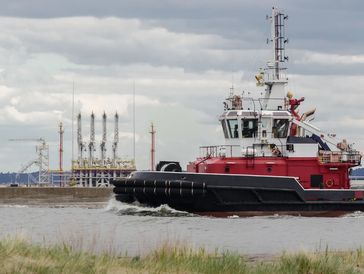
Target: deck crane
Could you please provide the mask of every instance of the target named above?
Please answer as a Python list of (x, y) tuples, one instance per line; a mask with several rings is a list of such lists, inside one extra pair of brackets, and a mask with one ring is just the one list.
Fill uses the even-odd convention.
[(40, 185), (46, 185), (50, 183), (49, 168), (49, 147), (44, 138), (19, 138), (17, 139), (9, 139), (9, 141), (24, 142), (39, 142), (36, 146), (36, 148), (37, 158), (30, 161), (22, 166), (20, 170), (17, 173), (15, 179), (15, 183), (18, 183), (18, 181), (20, 174), (25, 172), (26, 171), (34, 165), (39, 167), (38, 182), (36, 182)]

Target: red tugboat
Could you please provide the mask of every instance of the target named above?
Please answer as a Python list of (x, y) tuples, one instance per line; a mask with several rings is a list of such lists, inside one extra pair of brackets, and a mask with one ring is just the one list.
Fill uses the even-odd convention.
[(299, 115), (298, 108), (305, 98), (294, 99), (293, 93), (285, 90), (288, 80), (285, 74), (286, 69), (284, 65), (288, 58), (284, 54), (286, 41), (284, 27), (287, 16), (273, 7), (271, 19), (272, 29), (273, 61), (268, 62), (266, 68), (256, 75), (257, 86), (265, 87), (264, 97), (257, 99), (234, 94), (233, 87), (224, 105), (224, 113), (219, 117), (225, 138), (225, 145), (201, 147), (202, 156), (187, 165), (187, 172), (183, 172), (178, 162), (163, 161), (158, 164), (156, 172), (141, 171), (133, 173), (127, 178), (114, 181), (116, 198), (123, 202), (138, 202), (151, 206), (166, 204), (176, 209), (204, 215), (226, 216), (231, 215), (245, 216), (281, 213), (297, 215), (336, 215), (359, 210), (364, 211), (363, 190), (350, 189), (349, 175), (351, 168), (360, 165), (361, 153), (357, 151), (345, 140), (336, 140), (335, 136), (323, 132), (308, 121), (316, 110), (311, 110)]

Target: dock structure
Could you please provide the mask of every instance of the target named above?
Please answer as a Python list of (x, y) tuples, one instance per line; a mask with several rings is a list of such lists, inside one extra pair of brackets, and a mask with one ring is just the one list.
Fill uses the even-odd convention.
[[(96, 150), (95, 127), (95, 114), (91, 113), (90, 126), (90, 139), (88, 145), (83, 141), (82, 128), (82, 120), (81, 113), (79, 113), (77, 119), (77, 132), (78, 154), (77, 160), (72, 161), (72, 179), (77, 186), (94, 187), (107, 187), (111, 186), (111, 180), (127, 176), (132, 172), (136, 170), (134, 160), (122, 159), (118, 156), (117, 152), (119, 139), (119, 131), (118, 124), (119, 118), (117, 112), (114, 117), (114, 137), (111, 150), (112, 154), (111, 158), (107, 156), (107, 137), (107, 116), (105, 112), (102, 116), (102, 139), (100, 143), (100, 158), (97, 158), (95, 154)], [(88, 157), (83, 156), (87, 150), (88, 148)]]

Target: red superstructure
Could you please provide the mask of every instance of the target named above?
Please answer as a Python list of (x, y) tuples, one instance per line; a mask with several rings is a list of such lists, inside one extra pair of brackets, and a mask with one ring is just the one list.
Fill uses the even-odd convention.
[[(245, 157), (216, 157), (210, 156), (201, 161), (197, 161), (188, 165), (187, 170), (189, 172), (205, 173), (236, 174), (242, 174), (274, 176), (284, 176), (297, 177), (302, 186), (307, 189), (312, 188), (346, 189), (350, 188), (350, 182), (348, 176), (349, 169), (357, 164), (356, 162), (350, 163), (332, 162), (326, 163), (322, 162), (316, 157), (299, 157), (295, 158), (277, 157), (258, 157), (249, 159)], [(310, 183), (314, 180), (315, 176), (320, 181), (315, 185)]]

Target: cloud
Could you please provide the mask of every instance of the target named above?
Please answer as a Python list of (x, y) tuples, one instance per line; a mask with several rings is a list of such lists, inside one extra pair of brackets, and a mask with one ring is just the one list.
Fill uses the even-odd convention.
[[(270, 57), (270, 46), (265, 45), (265, 38), (269, 36), (269, 26), (264, 20), (265, 14), (270, 13), (270, 1), (231, 1), (227, 4), (220, 1), (166, 1), (113, 1), (107, 5), (93, 0), (75, 3), (67, 0), (50, 5), (48, 1), (36, 0), (32, 1), (19, 1), (4, 6), (0, 13), (8, 16), (0, 18), (2, 29), (0, 36), (0, 100), (2, 143), (0, 147), (0, 157), (8, 156), (9, 161), (3, 161), (2, 170), (15, 170), (24, 162), (34, 157), (33, 145), (9, 145), (5, 140), (16, 137), (44, 137), (51, 145), (51, 166), (56, 164), (58, 122), (62, 120), (65, 124), (65, 165), (69, 167), (71, 155), (72, 93), (74, 83), (75, 97), (75, 112), (82, 111), (85, 141), (88, 136), (90, 112), (94, 111), (97, 116), (97, 137), (101, 134), (100, 116), (104, 110), (108, 115), (108, 135), (111, 140), (113, 125), (112, 115), (118, 110), (120, 117), (120, 155), (132, 156), (132, 113), (133, 83), (135, 83), (136, 106), (137, 159), (139, 168), (148, 168), (150, 137), (148, 132), (151, 121), (155, 123), (157, 130), (157, 159), (181, 160), (184, 164), (198, 155), (198, 145), (223, 143), (223, 137), (217, 119), (222, 110), (222, 102), (233, 82), (236, 92), (258, 96), (262, 91), (255, 86), (254, 74)], [(310, 0), (305, 2), (278, 1), (290, 15), (287, 32), (291, 41), (286, 50), (290, 57), (289, 68), (289, 88), (298, 96), (306, 96), (306, 102), (300, 107), (301, 111), (317, 105), (315, 124), (328, 131), (335, 130), (338, 135), (355, 140), (359, 147), (364, 148), (359, 136), (364, 133), (362, 126), (362, 86), (363, 56), (362, 48), (363, 38), (359, 35), (362, 25), (361, 15), (344, 2), (337, 3), (334, 8), (327, 0), (319, 3)], [(364, 4), (356, 2), (358, 11)]]
[[(78, 17), (71, 18), (43, 19), (0, 18), (0, 23), (4, 26), (4, 30), (0, 35), (0, 44), (5, 49), (10, 48), (23, 51), (28, 55), (27, 60), (34, 54), (46, 53), (64, 56), (70, 61), (77, 64), (97, 65), (130, 64), (150, 64), (158, 66), (164, 65), (181, 67), (192, 70), (197, 69), (212, 69), (227, 66), (228, 62), (240, 57), (239, 50), (229, 50), (229, 44), (233, 43), (217, 35), (185, 33), (173, 33), (162, 27), (151, 26), (137, 19)], [(20, 64), (24, 60), (18, 60)]]
[(360, 64), (364, 64), (364, 55), (349, 55), (331, 54), (315, 52), (309, 52), (305, 51), (307, 52), (301, 52), (301, 58), (294, 60), (294, 63), (299, 64), (312, 64), (317, 65), (315, 64), (326, 65), (347, 65)]
[[(99, 95), (87, 93), (82, 93), (78, 98), (80, 103), (78, 111), (89, 114), (93, 112), (97, 115), (101, 116), (104, 111), (110, 114), (117, 112), (121, 116), (128, 116), (132, 115), (130, 107), (133, 103), (133, 95), (105, 94), (99, 94)], [(162, 107), (162, 104), (156, 99), (152, 99), (142, 95), (135, 95), (135, 106), (138, 108), (142, 108), (146, 106)]]

